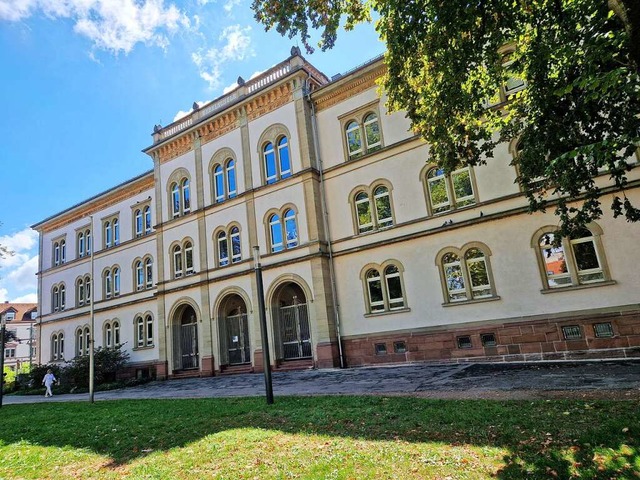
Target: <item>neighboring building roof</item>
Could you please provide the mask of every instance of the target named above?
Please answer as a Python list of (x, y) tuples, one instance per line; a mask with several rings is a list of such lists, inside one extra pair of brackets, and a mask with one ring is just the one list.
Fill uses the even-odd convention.
[(34, 322), (36, 321), (31, 319), (31, 313), (37, 310), (37, 303), (15, 303), (5, 302), (0, 304), (0, 315), (4, 316), (7, 313), (11, 311), (15, 312), (15, 319), (7, 323), (9, 324), (13, 324)]

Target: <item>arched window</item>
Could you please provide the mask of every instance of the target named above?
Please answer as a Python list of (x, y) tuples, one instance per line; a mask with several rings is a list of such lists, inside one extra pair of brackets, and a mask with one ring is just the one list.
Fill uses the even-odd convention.
[(121, 344), (120, 337), (120, 328), (119, 321), (115, 320), (114, 320), (112, 324), (114, 346), (117, 346)]
[(51, 340), (51, 361), (64, 361), (64, 332), (57, 332), (52, 335)]
[(277, 181), (277, 172), (275, 155), (275, 151), (272, 143), (268, 141), (263, 148), (263, 154), (265, 170), (266, 182), (268, 185)]
[(105, 348), (112, 348), (113, 346), (113, 332), (112, 328), (111, 323), (107, 321), (104, 326), (104, 337), (103, 344)]
[(152, 228), (151, 210), (150, 206), (146, 206), (144, 209), (144, 230), (145, 234), (149, 234), (151, 232)]
[(220, 202), (224, 201), (226, 196), (225, 193), (224, 180), (224, 176), (223, 167), (220, 165), (216, 165), (213, 172), (214, 178), (214, 196), (215, 202)]
[(220, 231), (217, 236), (218, 250), (218, 260), (219, 266), (225, 266), (229, 264), (229, 252), (227, 240), (227, 235), (225, 231)]
[(187, 242), (184, 244), (185, 262), (185, 273), (188, 275), (194, 272), (193, 253), (193, 247), (191, 242)]
[(110, 221), (106, 221), (104, 225), (104, 244), (105, 248), (111, 247), (112, 243), (112, 228), (111, 223)]
[(54, 245), (54, 265), (56, 266), (60, 264), (60, 246), (59, 242), (55, 242)]
[(92, 249), (92, 239), (91, 230), (87, 229), (85, 232), (86, 250), (86, 254), (90, 256)]
[(280, 252), (283, 248), (283, 242), (282, 225), (280, 221), (280, 217), (276, 214), (272, 214), (269, 219), (270, 236), (271, 244), (271, 252)]
[(151, 315), (148, 314), (144, 316), (140, 315), (136, 316), (134, 323), (136, 342), (136, 348), (140, 348), (153, 346), (153, 320)]
[(289, 144), (287, 135), (281, 135), (277, 137), (273, 135), (270, 141), (266, 141), (263, 145), (261, 150), (263, 159), (263, 165), (266, 184), (271, 184), (277, 181), (291, 176), (292, 172)]
[(136, 209), (134, 213), (134, 218), (135, 230), (134, 228), (135, 237), (139, 237), (142, 236), (143, 232), (143, 215), (141, 210), (140, 209)]
[(86, 296), (84, 279), (83, 278), (79, 278), (76, 282), (76, 306), (80, 306), (84, 305)]
[(114, 267), (112, 271), (113, 281), (113, 287), (114, 295), (119, 295), (120, 291), (120, 270), (118, 267)]
[(120, 232), (118, 219), (114, 219), (113, 222), (113, 231), (114, 245), (118, 245), (120, 240)]
[(360, 187), (351, 198), (350, 196), (353, 207), (354, 216), (357, 233), (364, 233), (393, 226), (394, 222), (390, 190), (386, 185), (374, 184), (369, 187)]
[(84, 232), (79, 232), (77, 235), (77, 245), (78, 253), (77, 253), (79, 258), (83, 257), (85, 253), (85, 237)]
[(239, 229), (240, 228), (233, 226), (230, 231), (230, 235), (232, 258), (232, 262), (235, 263), (241, 261), (242, 258), (240, 232)]
[(371, 207), (368, 196), (366, 192), (361, 192), (356, 195), (355, 200), (356, 217), (357, 221), (358, 231), (361, 233), (367, 232), (373, 230), (373, 221), (371, 213)]
[(343, 121), (345, 144), (348, 159), (355, 159), (374, 152), (382, 148), (382, 136), (380, 126), (378, 112), (369, 109), (356, 113), (355, 117), (349, 118)]
[(66, 242), (65, 240), (61, 240), (60, 243), (60, 263), (65, 263), (66, 261)]
[(296, 213), (291, 209), (287, 209), (284, 214), (284, 218), (286, 235), (286, 248), (292, 248), (298, 245), (298, 238), (296, 218)]
[(469, 205), (475, 204), (476, 200), (471, 175), (471, 171), (469, 167), (465, 167), (457, 170), (450, 174), (445, 174), (444, 170), (435, 167), (428, 170), (426, 176), (426, 183), (425, 181), (429, 203), (430, 214), (435, 214)]
[(235, 197), (237, 193), (236, 175), (235, 168), (235, 160), (229, 158), (226, 163), (227, 188), (227, 194), (229, 198)]
[(181, 184), (182, 188), (183, 209), (183, 213), (187, 213), (190, 212), (191, 201), (190, 200), (191, 196), (190, 195), (190, 184), (189, 179), (183, 179)]
[(288, 178), (291, 174), (291, 166), (290, 162), (288, 140), (286, 136), (282, 136), (278, 141), (278, 154), (280, 174), (280, 178)]
[(377, 186), (374, 191), (374, 201), (375, 205), (377, 228), (384, 228), (393, 225), (393, 218), (391, 212), (391, 207), (389, 191), (387, 187), (383, 186)]
[(76, 331), (76, 356), (79, 357), (84, 355), (85, 351), (85, 341), (84, 343), (85, 338), (84, 333), (82, 328), (78, 328)]
[(572, 286), (594, 284), (610, 280), (605, 256), (600, 237), (601, 231), (597, 225), (593, 224), (590, 228), (581, 228), (568, 238), (564, 238), (557, 243), (553, 233), (553, 227), (546, 227), (537, 238), (539, 264), (545, 281), (543, 285), (544, 289), (554, 289)]
[(181, 199), (180, 188), (178, 183), (173, 183), (171, 186), (172, 210), (172, 214), (173, 218), (180, 216), (181, 212)]
[(174, 245), (172, 252), (173, 259), (174, 277), (177, 278), (181, 277), (183, 273), (182, 262), (182, 253), (180, 245)]
[(147, 258), (145, 261), (145, 284), (146, 288), (152, 288), (153, 284), (153, 262), (151, 258)]
[(490, 252), (486, 246), (477, 242), (473, 242), (459, 249), (449, 247), (437, 255), (436, 261), (439, 267), (445, 299), (445, 303), (461, 302), (493, 298), (498, 298), (494, 288), (489, 260)]
[(106, 270), (103, 275), (104, 289), (104, 295), (106, 299), (112, 298), (111, 297), (113, 293), (112, 278), (111, 272), (110, 270)]
[(373, 313), (400, 310), (406, 308), (406, 303), (403, 292), (403, 284), (400, 267), (392, 262), (386, 265), (369, 267), (363, 277), (367, 300), (367, 313)]
[(52, 311), (56, 313), (59, 309), (59, 288), (55, 285), (52, 290)]
[(89, 303), (91, 299), (91, 289), (92, 287), (91, 278), (88, 274), (85, 278), (85, 283), (84, 281), (85, 289), (85, 303)]
[(136, 290), (140, 290), (144, 289), (145, 285), (145, 278), (144, 273), (143, 264), (141, 260), (139, 260), (135, 262), (135, 267)]

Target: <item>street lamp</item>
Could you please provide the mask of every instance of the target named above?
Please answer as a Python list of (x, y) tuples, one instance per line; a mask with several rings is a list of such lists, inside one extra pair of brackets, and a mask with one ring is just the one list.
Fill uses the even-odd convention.
[(267, 404), (274, 404), (272, 383), (270, 367), (270, 359), (268, 337), (265, 306), (263, 281), (262, 274), (262, 268), (260, 262), (260, 257), (259, 246), (254, 246), (253, 251), (254, 269), (256, 276), (258, 303), (263, 355), (263, 367), (265, 380), (266, 398)]
[(4, 366), (5, 344), (6, 315), (5, 313), (0, 316), (0, 342), (1, 346), (0, 353), (0, 407), (2, 407), (3, 396), (4, 386)]

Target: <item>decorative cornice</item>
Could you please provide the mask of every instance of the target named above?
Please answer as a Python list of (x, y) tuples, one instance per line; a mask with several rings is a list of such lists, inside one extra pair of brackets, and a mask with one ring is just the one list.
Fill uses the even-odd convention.
[(329, 108), (351, 97), (376, 86), (376, 81), (386, 73), (386, 65), (381, 61), (370, 68), (350, 75), (341, 79), (313, 94), (312, 96), (315, 102), (317, 111)]
[(290, 82), (286, 82), (286, 83), (279, 85), (267, 92), (251, 100), (246, 104), (245, 108), (248, 120), (251, 121), (284, 105), (292, 101), (293, 97), (293, 88)]
[(136, 179), (130, 183), (87, 202), (68, 212), (53, 218), (48, 222), (39, 225), (39, 231), (42, 233), (47, 233), (63, 227), (88, 216), (105, 210), (112, 206), (147, 190), (153, 190), (154, 186), (154, 176), (150, 173), (143, 177)]

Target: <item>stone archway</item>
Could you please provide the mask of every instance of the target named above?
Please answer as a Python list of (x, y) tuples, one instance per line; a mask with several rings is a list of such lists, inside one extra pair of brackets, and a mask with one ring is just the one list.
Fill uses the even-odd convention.
[(198, 369), (199, 365), (198, 336), (198, 323), (197, 314), (194, 308), (190, 304), (185, 304), (178, 307), (174, 313), (172, 322), (173, 338), (173, 371), (178, 371)]
[(273, 295), (271, 304), (274, 332), (275, 347), (277, 360), (299, 360), (312, 358), (312, 351), (310, 325), (306, 296), (301, 286), (294, 282), (288, 282), (279, 286)]
[(242, 297), (234, 292), (224, 297), (221, 302), (217, 314), (219, 326), (220, 350), (220, 366), (249, 364), (251, 361), (251, 354), (249, 328), (246, 303)]

